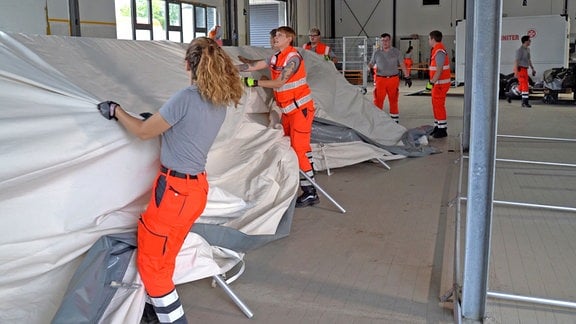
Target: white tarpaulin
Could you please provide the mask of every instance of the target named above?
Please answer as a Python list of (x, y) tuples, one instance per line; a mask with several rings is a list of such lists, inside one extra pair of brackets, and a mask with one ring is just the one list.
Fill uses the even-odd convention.
[[(132, 112), (156, 111), (169, 96), (189, 83), (183, 64), (184, 52), (180, 46), (171, 43), (121, 41), (104, 39), (34, 36), (0, 33), (0, 42), (0, 214), (0, 323), (44, 323), (49, 321), (59, 305), (67, 285), (83, 255), (97, 239), (104, 235), (135, 230), (138, 216), (146, 204), (153, 179), (158, 169), (159, 140), (142, 141), (130, 135), (114, 121), (105, 120), (96, 109), (96, 103), (105, 100), (115, 100)], [(297, 160), (283, 132), (245, 113), (243, 104), (236, 109), (230, 108), (224, 125), (209, 155), (207, 168), (211, 188), (206, 213), (210, 222), (224, 224), (248, 234), (273, 234), (281, 217), (292, 201), (297, 189), (298, 179)], [(194, 269), (210, 268), (202, 273), (204, 277), (222, 272), (211, 259), (196, 258)]]
[[(103, 235), (135, 231), (137, 219), (146, 204), (153, 179), (158, 169), (159, 140), (142, 141), (130, 135), (114, 121), (105, 120), (96, 109), (97, 102), (113, 99), (133, 113), (154, 112), (175, 92), (189, 83), (183, 63), (184, 50), (181, 45), (168, 42), (152, 42), (10, 34), (0, 33), (0, 209), (0, 323), (48, 323), (59, 306), (68, 283), (84, 254)], [(199, 222), (223, 225), (249, 235), (273, 235), (281, 219), (293, 200), (298, 186), (298, 162), (282, 130), (261, 113), (270, 105), (269, 91), (256, 88), (246, 90), (242, 103), (236, 108), (230, 108), (224, 125), (209, 155), (207, 168), (210, 186), (208, 206)], [(328, 63), (308, 52), (303, 54), (307, 63), (308, 77), (317, 105), (316, 116), (353, 129), (382, 146), (398, 146), (405, 129), (391, 121), (386, 114), (376, 109)], [(209, 253), (184, 253), (179, 263), (195, 267), (194, 280), (224, 271)], [(234, 59), (239, 54), (255, 58), (263, 58), (270, 54), (269, 50), (247, 47), (235, 48), (230, 46), (227, 50)], [(137, 291), (118, 314), (128, 314), (127, 308), (142, 306), (143, 290)], [(196, 235), (190, 245), (202, 246), (208, 244)], [(117, 322), (124, 322), (119, 317), (107, 314)]]

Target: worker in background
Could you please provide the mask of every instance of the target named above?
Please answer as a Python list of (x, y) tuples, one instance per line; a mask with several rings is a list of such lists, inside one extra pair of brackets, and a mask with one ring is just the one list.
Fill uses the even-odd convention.
[(406, 67), (407, 72), (407, 76), (411, 77), (411, 68), (413, 64), (412, 54), (413, 48), (414, 47), (410, 45), (404, 55), (404, 63)]
[(451, 82), (450, 61), (442, 40), (443, 35), (440, 31), (436, 30), (429, 33), (429, 45), (431, 48), (431, 53), (429, 67), (429, 81), (425, 89), (431, 90), (431, 97), (435, 127), (430, 135), (436, 138), (440, 138), (447, 137), (447, 123), (446, 98)]
[(309, 30), (309, 37), (310, 41), (304, 44), (303, 48), (314, 52), (318, 54), (323, 56), (327, 61), (331, 61), (335, 64), (338, 63), (338, 59), (335, 55), (332, 49), (327, 45), (321, 41), (321, 34), (319, 28), (314, 27)]
[(223, 44), (222, 37), (222, 30), (220, 25), (216, 25), (209, 31), (208, 36), (208, 37), (216, 41), (216, 43), (220, 46), (224, 45)]
[[(518, 89), (521, 93), (522, 102), (521, 107), (531, 108), (532, 107), (529, 102), (529, 81), (528, 68), (532, 69), (532, 76), (537, 75), (532, 63), (529, 46), (531, 45), (531, 41), (530, 36), (526, 35), (521, 37), (522, 45), (518, 48), (516, 52), (516, 56), (514, 62), (514, 74), (518, 81)], [(507, 100), (510, 104), (512, 93), (506, 93)]]
[(385, 32), (381, 37), (382, 46), (374, 52), (368, 65), (371, 70), (376, 66), (375, 79), (375, 88), (373, 94), (373, 102), (379, 109), (383, 109), (385, 99), (388, 95), (390, 108), (390, 116), (397, 124), (399, 121), (399, 110), (398, 106), (400, 77), (398, 69), (400, 67), (405, 76), (405, 83), (409, 88), (412, 84), (411, 78), (406, 69), (401, 51), (396, 48), (391, 46), (391, 35)]
[(148, 113), (145, 120), (134, 117), (115, 102), (107, 101), (97, 105), (100, 112), (107, 120), (116, 120), (130, 133), (142, 139), (151, 139), (161, 135), (160, 161), (161, 165), (155, 180), (150, 200), (138, 223), (137, 234), (138, 238), (137, 261), (138, 270), (151, 303), (146, 303), (144, 315), (152, 320), (155, 314), (160, 323), (187, 323), (182, 306), (173, 281), (176, 257), (190, 229), (205, 208), (209, 189), (205, 167), (208, 153), (225, 119), (227, 106), (234, 104), (238, 104), (244, 92), (239, 73), (231, 59), (213, 39), (201, 37), (193, 40), (187, 48), (184, 61), (190, 84), (177, 92), (154, 114)]
[[(313, 180), (314, 176), (310, 140), (312, 124), (314, 117), (315, 108), (310, 89), (306, 81), (306, 71), (303, 58), (292, 45), (296, 35), (293, 29), (287, 26), (282, 26), (277, 29), (274, 39), (274, 48), (277, 52), (269, 59), (246, 63), (239, 66), (240, 71), (255, 71), (270, 68), (271, 80), (256, 80), (252, 78), (244, 78), (245, 86), (254, 87), (258, 86), (273, 89), (274, 98), (282, 113), (282, 123), (285, 135), (290, 137), (290, 143), (297, 156), (300, 170)], [(298, 208), (314, 205), (320, 202), (315, 188), (310, 181), (301, 175), (300, 179), (301, 195), (297, 197), (296, 204)]]
[(276, 34), (277, 29), (272, 29), (269, 33), (270, 38), (269, 39), (270, 45), (272, 49), (275, 49), (274, 39)]

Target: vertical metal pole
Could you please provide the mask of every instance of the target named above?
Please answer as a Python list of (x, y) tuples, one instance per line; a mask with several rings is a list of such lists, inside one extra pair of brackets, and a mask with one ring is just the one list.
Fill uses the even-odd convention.
[(462, 147), (465, 152), (469, 150), (470, 142), (470, 120), (471, 108), (472, 86), (472, 69), (467, 67), (473, 66), (473, 27), (475, 26), (474, 19), (474, 1), (467, 1), (466, 15), (465, 46), (465, 72), (464, 95), (464, 109), (463, 116), (462, 139)]
[(79, 11), (78, 0), (70, 0), (68, 1), (69, 5), (69, 16), (70, 32), (70, 36), (81, 36), (80, 21)]
[(496, 145), (499, 63), (501, 24), (501, 0), (495, 1), (474, 1), (474, 25), (467, 24), (467, 28), (473, 28), (473, 62), (479, 63), (466, 66), (472, 69), (472, 79), (465, 80), (466, 84), (472, 82), (471, 93), (471, 137), (475, 139), (470, 145), (470, 156), (468, 176), (468, 196), (466, 230), (462, 301), (462, 315), (465, 319), (479, 321), (485, 317), (490, 246), (491, 225), (493, 206), (494, 177)]

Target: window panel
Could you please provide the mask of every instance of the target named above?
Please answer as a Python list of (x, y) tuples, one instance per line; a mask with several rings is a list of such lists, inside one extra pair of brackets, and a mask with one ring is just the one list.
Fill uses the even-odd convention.
[(169, 25), (172, 26), (181, 26), (180, 7), (180, 5), (176, 3), (169, 3)]
[(150, 30), (145, 30), (139, 29), (137, 30), (136, 31), (136, 40), (151, 40)]
[(149, 5), (149, 1), (147, 0), (136, 0), (136, 22), (139, 24), (148, 24), (150, 21), (150, 13), (151, 11)]
[(117, 32), (118, 38), (126, 39), (147, 40), (169, 40), (177, 42), (189, 43), (194, 37), (203, 37), (207, 36), (209, 30), (219, 23), (219, 14), (217, 8), (204, 5), (182, 2), (179, 0), (114, 0), (116, 7), (116, 16)]
[(183, 43), (189, 43), (194, 37), (194, 16), (193, 12), (194, 8), (193, 5), (187, 4), (182, 4), (182, 23)]
[(203, 7), (197, 7), (199, 6), (195, 7), (195, 27), (197, 28), (201, 28), (205, 29), (207, 28), (206, 19), (206, 9)]

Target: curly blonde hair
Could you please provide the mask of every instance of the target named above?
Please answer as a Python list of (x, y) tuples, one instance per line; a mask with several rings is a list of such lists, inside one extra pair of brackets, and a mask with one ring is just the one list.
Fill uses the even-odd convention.
[(229, 55), (212, 39), (205, 37), (199, 37), (191, 41), (187, 49), (185, 59), (189, 64), (193, 81), (195, 82), (203, 98), (212, 102), (213, 104), (220, 105), (238, 104), (244, 92), (243, 86), (239, 72)]

